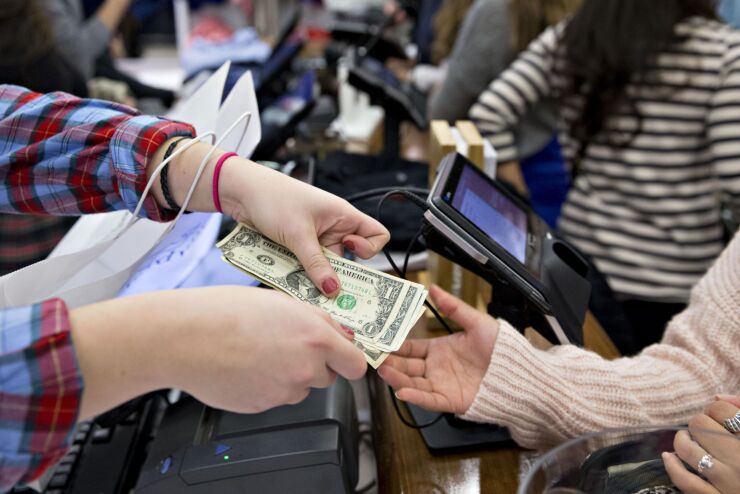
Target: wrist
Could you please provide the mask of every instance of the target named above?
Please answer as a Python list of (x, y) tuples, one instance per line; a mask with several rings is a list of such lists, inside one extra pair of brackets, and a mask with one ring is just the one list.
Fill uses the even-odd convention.
[[(218, 194), (223, 212), (237, 221), (251, 223), (252, 214), (245, 203), (253, 204), (258, 196), (258, 189), (255, 185), (261, 183), (260, 165), (246, 159), (237, 157), (231, 157), (226, 159), (221, 168), (218, 186)], [(247, 197), (249, 201), (242, 201)]]
[[(152, 156), (147, 166), (147, 180), (151, 179), (152, 176), (157, 167), (163, 162), (168, 149), (179, 141), (183, 139), (182, 136), (176, 136), (165, 141)], [(150, 193), (155, 199), (159, 207), (163, 209), (169, 209), (169, 206), (165, 198), (160, 179), (161, 174), (155, 179), (152, 187)], [(180, 160), (176, 158), (170, 162), (170, 167), (175, 166), (175, 162)], [(181, 141), (177, 147), (184, 145), (186, 143)]]

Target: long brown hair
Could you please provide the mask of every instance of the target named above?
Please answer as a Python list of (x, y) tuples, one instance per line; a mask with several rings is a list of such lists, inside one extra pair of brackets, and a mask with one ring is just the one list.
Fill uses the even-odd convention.
[(469, 8), (472, 4), (474, 0), (444, 0), (434, 18), (434, 38), (431, 48), (431, 60), (433, 64), (438, 64), (448, 57), (452, 51), (457, 35)]
[(0, 10), (0, 53), (2, 53), (2, 63), (23, 65), (32, 63), (49, 52), (53, 47), (53, 39), (52, 30), (47, 17), (38, 4), (36, 0), (2, 0), (2, 6)]
[(508, 7), (511, 30), (511, 46), (515, 54), (525, 50), (529, 44), (533, 40), (548, 27), (559, 22), (579, 8), (583, 0), (509, 0)]
[(570, 82), (569, 93), (584, 96), (584, 105), (581, 115), (572, 125), (570, 133), (575, 140), (581, 143), (580, 156), (584, 153), (586, 144), (602, 130), (607, 117), (621, 105), (628, 105), (641, 123), (641, 117), (633, 99), (626, 90), (628, 84), (647, 80), (647, 68), (665, 47), (682, 40), (675, 32), (676, 24), (694, 15), (717, 21), (716, 0), (584, 0), (582, 8), (576, 13), (566, 28), (562, 41), (565, 49), (567, 72)]

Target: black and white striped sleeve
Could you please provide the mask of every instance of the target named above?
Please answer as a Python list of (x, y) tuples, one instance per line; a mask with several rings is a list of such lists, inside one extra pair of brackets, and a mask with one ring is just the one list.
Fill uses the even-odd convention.
[(562, 30), (562, 25), (548, 29), (527, 48), (510, 67), (488, 86), (470, 110), (469, 116), (484, 137), (489, 139), (497, 152), (500, 164), (517, 159), (517, 155), (513, 130), (530, 107), (542, 99), (552, 95), (552, 71), (554, 64), (557, 42)]
[(723, 199), (731, 206), (736, 218), (740, 219), (740, 33), (733, 32), (727, 41), (728, 47), (723, 64), (723, 77), (711, 101), (711, 106), (707, 115), (707, 131), (714, 167), (714, 171)]

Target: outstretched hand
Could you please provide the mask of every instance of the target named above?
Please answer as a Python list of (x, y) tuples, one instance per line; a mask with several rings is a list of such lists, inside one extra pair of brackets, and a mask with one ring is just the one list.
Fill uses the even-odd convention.
[(409, 340), (379, 368), (378, 374), (395, 389), (397, 398), (430, 410), (463, 414), (470, 407), (488, 368), (499, 328), (496, 320), (470, 306), (434, 285), (429, 292), (432, 300), (440, 311), (452, 321), (463, 328), (462, 332), (440, 338)]

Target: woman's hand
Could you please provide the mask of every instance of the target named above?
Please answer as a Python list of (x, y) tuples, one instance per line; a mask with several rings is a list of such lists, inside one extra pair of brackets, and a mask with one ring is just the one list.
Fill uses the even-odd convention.
[(464, 331), (440, 338), (406, 341), (398, 352), (390, 356), (378, 371), (379, 375), (396, 390), (396, 396), (400, 399), (420, 406), (429, 410), (449, 412), (460, 414), (465, 413), (471, 405), (488, 368), (498, 331), (498, 322), (436, 286), (430, 289), (430, 295), (437, 308), (451, 320), (462, 327)]
[(211, 288), (169, 291), (116, 299), (76, 309), (71, 314), (72, 332), (80, 368), (85, 384), (80, 414), (83, 419), (96, 415), (132, 398), (153, 390), (173, 387), (183, 389), (210, 406), (231, 411), (253, 413), (279, 405), (296, 403), (304, 399), (312, 388), (322, 388), (331, 385), (338, 374), (350, 379), (360, 378), (366, 370), (365, 356), (351, 342), (339, 324), (322, 311), (272, 290), (238, 287)]
[[(740, 409), (740, 396), (733, 397), (720, 397), (706, 408), (703, 413), (692, 418), (689, 424), (689, 431), (679, 431), (674, 438), (675, 453), (663, 453), (663, 459), (667, 472), (674, 484), (686, 494), (726, 494), (737, 493), (740, 486), (740, 434), (730, 432), (724, 425), (724, 421), (734, 416)], [(692, 472), (685, 467), (681, 460), (696, 470), (705, 455), (711, 455), (711, 466), (705, 465), (700, 473), (704, 478)], [(708, 433), (702, 431), (713, 431)]]
[[(338, 293), (340, 286), (338, 279), (322, 251), (325, 246), (339, 255), (345, 247), (361, 258), (373, 257), (388, 241), (391, 235), (380, 223), (356, 209), (345, 200), (241, 157), (231, 157), (224, 162), (216, 189), (224, 212), (238, 221), (251, 224), (271, 239), (283, 245), (295, 253), (313, 283), (329, 296)], [(181, 205), (191, 185), (197, 168), (212, 147), (204, 143), (197, 143), (177, 157), (170, 164), (168, 175), (169, 188), (175, 203)], [(215, 165), (223, 151), (218, 150), (213, 153), (188, 206), (191, 211), (214, 211), (212, 178)], [(148, 169), (149, 176), (162, 161), (165, 151), (174, 140), (168, 140), (154, 155)], [(154, 196), (160, 206), (168, 208), (160, 183), (157, 179), (153, 188)]]
[(297, 257), (306, 270), (313, 283), (327, 295), (336, 294), (340, 289), (339, 281), (321, 249), (325, 247), (340, 255), (345, 247), (360, 258), (368, 258), (377, 254), (390, 238), (389, 232), (379, 222), (356, 209), (345, 200), (280, 173), (248, 161), (239, 158), (227, 161), (220, 180), (221, 188), (221, 199), (224, 211), (238, 221), (252, 224), (268, 237), (290, 249)]

